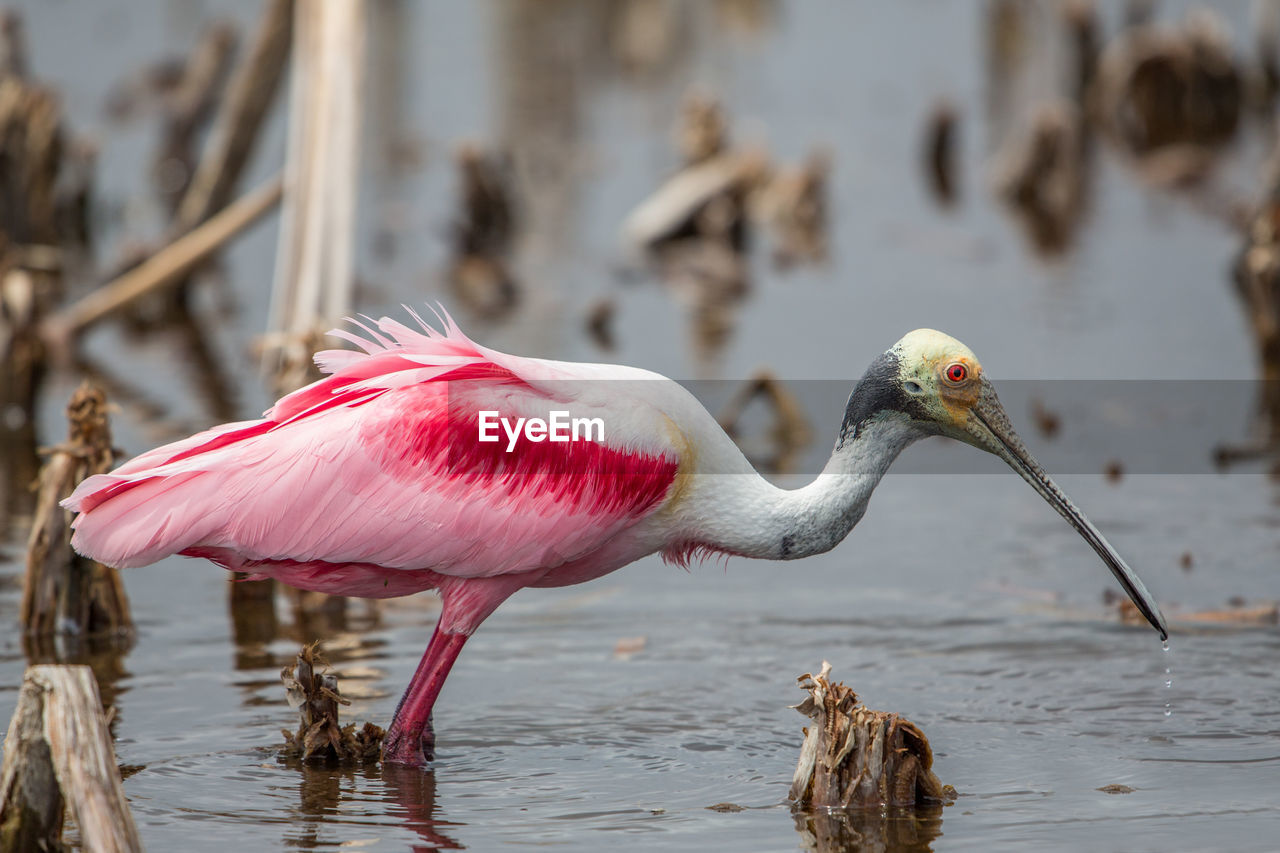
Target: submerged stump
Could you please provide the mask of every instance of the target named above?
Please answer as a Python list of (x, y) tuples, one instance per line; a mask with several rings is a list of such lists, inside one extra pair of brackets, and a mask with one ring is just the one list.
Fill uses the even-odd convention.
[(819, 674), (805, 674), (797, 681), (810, 694), (795, 708), (814, 722), (805, 729), (805, 738), (788, 798), (800, 809), (852, 809), (939, 804), (954, 796), (954, 789), (943, 785), (932, 770), (933, 756), (926, 736), (916, 725), (894, 713), (870, 710), (860, 703), (855, 692), (842, 683), (832, 684), (829, 678), (831, 666), (825, 661)]
[(343, 726), (339, 724), (339, 706), (351, 704), (340, 695), (336, 676), (321, 671), (328, 665), (318, 653), (316, 643), (305, 647), (298, 653), (294, 666), (285, 666), (280, 675), (286, 688), (289, 704), (300, 711), (300, 725), (296, 732), (282, 731), (285, 739), (283, 755), (287, 758), (336, 761), (340, 763), (369, 764), (379, 761), (385, 731), (371, 722), (358, 729), (354, 723)]

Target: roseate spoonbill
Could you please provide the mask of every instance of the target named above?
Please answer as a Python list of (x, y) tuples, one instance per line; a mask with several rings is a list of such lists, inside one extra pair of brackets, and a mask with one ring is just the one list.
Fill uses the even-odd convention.
[[(444, 606), (427, 648), (397, 709), (382, 749), (386, 760), (418, 765), (432, 756), (431, 710), (449, 670), (470, 634), (516, 589), (585, 583), (655, 551), (677, 565), (717, 553), (783, 560), (829, 551), (858, 523), (880, 479), (903, 448), (924, 436), (947, 435), (1003, 458), (1088, 541), (1150, 623), (1166, 638), (1167, 628), (1154, 598), (1104, 538), (1037, 464), (1014, 432), (975, 355), (960, 342), (934, 330), (913, 330), (872, 363), (851, 394), (831, 459), (813, 484), (793, 491), (777, 488), (759, 475), (709, 414), (682, 385), (636, 368), (515, 357), (479, 346), (445, 316), (439, 333), (416, 316), (421, 332), (384, 317), (362, 336), (335, 330), (364, 351), (330, 350), (315, 356), (327, 377), (280, 399), (260, 420), (228, 424), (144, 454), (109, 474), (88, 477), (63, 504), (78, 513), (73, 544), (81, 553), (116, 567), (143, 566), (173, 553), (210, 559), (224, 567), (322, 592), (377, 598), (438, 589)], [(553, 426), (480, 441), (481, 428), (497, 419), (546, 418), (560, 410), (604, 429), (566, 442), (543, 441)]]

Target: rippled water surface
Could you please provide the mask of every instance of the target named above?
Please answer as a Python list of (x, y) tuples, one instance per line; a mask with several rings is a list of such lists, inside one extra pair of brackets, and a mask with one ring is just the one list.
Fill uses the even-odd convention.
[[(1122, 625), (1101, 596), (1115, 584), (1088, 547), (1014, 475), (891, 473), (850, 538), (829, 554), (779, 565), (738, 559), (685, 572), (652, 557), (583, 587), (518, 593), (468, 643), (435, 711), (439, 755), (432, 770), (303, 768), (276, 757), (281, 729), (297, 725), (277, 676), (303, 642), (321, 638), (355, 720), (387, 721), (425, 646), (438, 606), (432, 596), (350, 607), (342, 614), (299, 614), (287, 600), (233, 621), (224, 572), (180, 557), (125, 575), (139, 634), (133, 650), (100, 663), (130, 801), (149, 849), (468, 849), (789, 850), (806, 842), (784, 798), (802, 737), (795, 678), (825, 661), (873, 707), (899, 712), (922, 726), (934, 747), (937, 774), (960, 795), (941, 811), (860, 822), (868, 849), (1270, 850), (1280, 835), (1280, 636), (1276, 629), (1181, 622), (1178, 614), (1279, 599), (1280, 487), (1257, 466), (1204, 474), (1215, 441), (1246, 441), (1254, 414), (1245, 394), (1237, 411), (1217, 407), (1225, 433), (1184, 450), (1196, 460), (1107, 480), (1095, 461), (1119, 455), (1085, 407), (1063, 403), (1063, 431), (1052, 440), (1037, 434), (1023, 405), (1010, 412), (1030, 445), (1060, 454), (1063, 485), (1147, 581), (1175, 624), (1168, 653), (1150, 628)], [(999, 102), (987, 63), (983, 4), (685, 3), (670, 58), (657, 69), (628, 71), (609, 55), (609, 22), (627, 3), (385, 3), (374, 25), (361, 232), (361, 309), (374, 314), (449, 296), (439, 284), (453, 189), (450, 148), (468, 136), (512, 146), (532, 163), (520, 266), (526, 300), (510, 320), (489, 325), (457, 312), (474, 338), (523, 354), (632, 363), (684, 378), (741, 378), (762, 365), (788, 380), (831, 380), (833, 408), (869, 361), (911, 327), (938, 326), (970, 343), (994, 379), (1251, 380), (1257, 375), (1247, 323), (1227, 281), (1237, 237), (1183, 197), (1142, 187), (1106, 148), (1096, 157), (1088, 215), (1069, 253), (1038, 259), (986, 189), (992, 157), (1018, 106)], [(676, 163), (668, 128), (689, 86), (720, 94), (741, 138), (761, 142), (789, 162), (820, 142), (833, 152), (833, 254), (826, 266), (778, 272), (762, 247), (731, 338), (717, 353), (694, 344), (682, 304), (655, 283), (618, 275), (617, 225)], [(113, 125), (101, 110), (111, 85), (169, 50), (181, 53), (213, 16), (252, 22), (257, 2), (79, 3), (23, 2), (35, 73), (61, 89), (74, 128), (97, 134), (102, 151), (100, 254), (118, 240), (155, 234), (158, 215), (140, 195), (154, 142), (150, 124)], [(163, 428), (126, 405), (116, 419), (117, 441), (131, 453), (214, 420), (170, 339), (134, 343), (108, 326), (88, 341), (91, 352), (138, 380), (178, 426)], [(210, 303), (235, 305), (234, 315), (210, 323), (244, 418), (269, 403), (246, 347), (263, 326), (276, 225), (271, 219), (232, 249)], [(959, 206), (940, 212), (923, 186), (917, 154), (924, 116), (943, 94), (960, 108), (963, 165)], [(26, 661), (17, 631), (18, 568), (3, 563), (0, 717), (9, 718)], [(1266, 140), (1249, 127), (1215, 176), (1226, 192), (1253, 194)], [(602, 353), (581, 330), (586, 305), (605, 296), (616, 302), (617, 352)], [(1131, 440), (1170, 415), (1122, 398), (1101, 409)], [(1053, 7), (1035, 8), (1027, 57), (1055, 56)], [(1037, 96), (1056, 89), (1053, 62), (1026, 60), (1018, 88)], [(278, 168), (284, 129), (275, 117), (252, 169), (261, 178)], [(47, 394), (44, 432), (53, 441), (72, 378), (58, 379)], [(1245, 46), (1246, 4), (1222, 6)], [(976, 450), (927, 446), (917, 451), (966, 461)], [(820, 456), (839, 422), (816, 423)], [(620, 640), (642, 636), (642, 649), (615, 655)]]

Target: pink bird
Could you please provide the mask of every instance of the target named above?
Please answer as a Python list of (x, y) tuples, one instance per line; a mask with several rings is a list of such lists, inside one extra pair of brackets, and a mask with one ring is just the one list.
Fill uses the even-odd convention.
[(143, 566), (172, 554), (206, 558), (226, 568), (325, 593), (380, 598), (437, 589), (444, 605), (427, 649), (398, 706), (382, 749), (385, 760), (419, 765), (433, 756), (432, 707), (467, 637), (508, 597), (524, 587), (553, 587), (589, 582), (654, 551), (678, 566), (716, 554), (787, 560), (828, 551), (862, 518), (874, 488), (901, 450), (925, 435), (947, 435), (1002, 457), (1082, 534), (1163, 638), (1168, 632), (1155, 600), (1104, 538), (1040, 468), (1013, 431), (975, 355), (959, 341), (932, 330), (912, 331), (874, 362), (852, 392), (830, 461), (811, 485), (788, 492), (763, 479), (701, 404), (684, 387), (658, 374), (630, 367), (562, 362), (507, 355), (475, 344), (446, 316), (440, 333), (415, 316), (421, 332), (384, 317), (364, 336), (334, 331), (364, 351), (330, 350), (315, 357), (327, 377), (280, 399), (260, 420), (224, 425), (141, 455), (110, 474), (88, 477), (63, 504), (78, 513), (73, 544), (79, 552), (115, 567)]

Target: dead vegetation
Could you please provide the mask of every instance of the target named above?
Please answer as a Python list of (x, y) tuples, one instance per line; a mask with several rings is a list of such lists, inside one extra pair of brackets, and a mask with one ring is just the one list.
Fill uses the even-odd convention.
[(27, 636), (47, 636), (55, 634), (128, 636), (133, 631), (129, 604), (119, 572), (74, 553), (70, 546), (72, 513), (58, 505), (86, 477), (110, 471), (115, 459), (107, 417), (107, 402), (102, 392), (85, 382), (74, 394), (66, 410), (70, 426), (67, 442), (49, 450), (39, 478), (34, 518), (28, 541), (21, 616)]
[(942, 808), (957, 795), (952, 787), (943, 785), (932, 770), (933, 754), (924, 733), (914, 724), (896, 714), (867, 709), (848, 686), (830, 683), (830, 664), (824, 661), (819, 675), (805, 674), (798, 681), (809, 696), (795, 708), (810, 719), (789, 794), (797, 829), (806, 848), (819, 851), (913, 849), (929, 849), (928, 844), (941, 833)]
[(853, 690), (841, 683), (830, 683), (831, 664), (825, 662), (817, 675), (807, 673), (798, 679), (800, 686), (810, 694), (795, 709), (813, 721), (805, 730), (805, 738), (788, 797), (797, 807), (804, 809), (838, 808), (849, 809), (920, 805), (943, 802), (953, 797), (955, 790), (943, 785), (932, 770), (933, 756), (927, 739), (919, 727), (897, 714), (866, 709)]
[(282, 756), (306, 761), (325, 761), (343, 764), (369, 764), (379, 761), (384, 730), (370, 722), (359, 728), (353, 723), (343, 726), (339, 723), (339, 706), (351, 704), (340, 695), (336, 676), (322, 671), (328, 666), (319, 654), (316, 644), (303, 647), (298, 654), (294, 666), (283, 668), (281, 676), (290, 706), (299, 709), (300, 723), (296, 732), (282, 730), (285, 740)]
[(771, 241), (774, 266), (784, 270), (800, 264), (821, 264), (827, 260), (830, 211), (828, 199), (832, 157), (823, 146), (816, 146), (802, 163), (792, 166), (779, 165), (760, 147), (733, 143), (729, 117), (717, 100), (699, 92), (685, 99), (674, 136), (683, 165), (627, 216), (620, 233), (630, 265), (647, 268), (666, 284), (689, 313), (692, 336), (700, 361), (708, 362), (724, 348), (737, 324), (737, 311), (751, 291), (751, 252), (760, 232), (765, 232)]
[(1216, 149), (1232, 139), (1239, 125), (1244, 102), (1244, 79), (1222, 25), (1209, 12), (1192, 13), (1180, 26), (1149, 25), (1124, 32), (1102, 53), (1097, 84), (1091, 94), (1091, 105), (1101, 127), (1127, 154), (1163, 169), (1151, 174), (1173, 184), (1199, 174)]
[[(1251, 603), (1241, 598), (1236, 598), (1227, 602), (1227, 606), (1222, 608), (1199, 610), (1182, 610), (1167, 607), (1168, 620), (1173, 627), (1188, 630), (1200, 628), (1245, 629), (1270, 628), (1280, 624), (1280, 606), (1275, 602), (1265, 602)], [(1128, 598), (1111, 598), (1111, 605), (1120, 622), (1127, 625), (1146, 625), (1145, 619)]]

